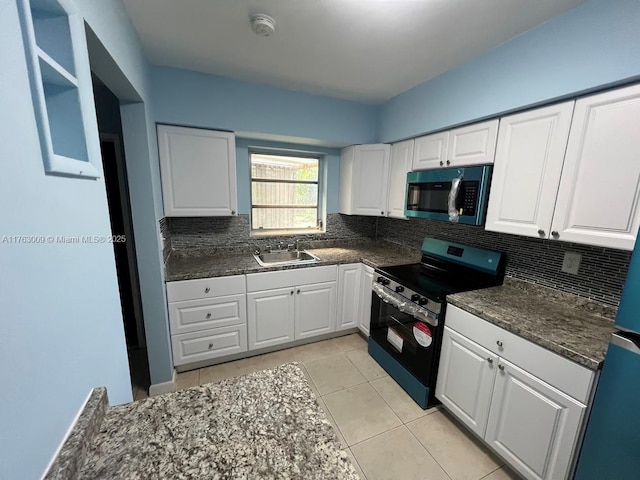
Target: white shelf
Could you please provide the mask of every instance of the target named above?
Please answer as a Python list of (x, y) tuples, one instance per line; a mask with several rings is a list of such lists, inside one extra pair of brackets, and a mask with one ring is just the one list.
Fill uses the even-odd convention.
[(40, 47), (36, 47), (37, 56), (39, 60), (41, 73), (43, 82), (64, 87), (78, 87), (77, 79), (50, 56), (44, 51)]

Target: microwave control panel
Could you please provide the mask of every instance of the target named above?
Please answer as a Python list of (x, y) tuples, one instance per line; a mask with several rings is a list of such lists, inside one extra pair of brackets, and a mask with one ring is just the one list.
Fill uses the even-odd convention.
[(475, 216), (476, 212), (476, 206), (478, 191), (478, 182), (463, 182), (463, 188), (460, 196), (462, 201), (458, 208), (463, 210), (460, 214), (470, 216)]

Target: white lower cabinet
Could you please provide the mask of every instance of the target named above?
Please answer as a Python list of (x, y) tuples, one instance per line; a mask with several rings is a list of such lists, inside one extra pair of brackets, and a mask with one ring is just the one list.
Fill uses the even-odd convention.
[(362, 273), (362, 280), (361, 284), (359, 308), (360, 312), (359, 317), (358, 327), (368, 338), (369, 334), (369, 329), (371, 317), (372, 288), (374, 273), (374, 269), (363, 264)]
[(485, 437), (490, 446), (510, 463), (512, 467), (527, 478), (534, 479), (563, 479), (567, 477), (573, 452), (586, 406), (505, 360), (501, 359), (498, 366)]
[(295, 323), (294, 325), (295, 313), (294, 297), (295, 293), (294, 288), (284, 288), (252, 293), (247, 294), (248, 319), (249, 349), (255, 349), (294, 341)]
[(338, 298), (337, 321), (337, 331), (357, 327), (359, 323), (360, 307), (360, 291), (362, 283), (362, 269), (363, 267), (361, 263), (343, 264), (338, 266)]
[(531, 343), (454, 306), (448, 305), (436, 391), (436, 396), (449, 411), (507, 461), (511, 468), (527, 479), (559, 480), (568, 478), (578, 437), (587, 407), (585, 403), (593, 384), (594, 376), (593, 372), (551, 352)]
[(498, 357), (474, 342), (473, 342), (445, 326), (443, 339), (436, 394), (437, 398), (450, 410), (470, 429), (482, 438), (484, 436), (495, 375), (495, 367), (497, 363)]
[(247, 317), (244, 275), (172, 282), (167, 283), (167, 292), (173, 360), (175, 366), (204, 361), (247, 351)]
[(337, 287), (337, 266), (308, 267), (309, 268), (252, 274), (247, 275), (248, 330), (249, 346), (250, 350), (287, 343), (336, 331)]

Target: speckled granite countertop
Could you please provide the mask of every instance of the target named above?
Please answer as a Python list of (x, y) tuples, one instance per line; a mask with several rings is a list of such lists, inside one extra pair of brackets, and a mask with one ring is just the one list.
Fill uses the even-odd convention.
[(358, 476), (310, 389), (302, 372), (296, 364), (287, 364), (273, 369), (110, 408), (86, 455), (79, 479), (282, 479), (332, 479), (357, 480)]
[(507, 277), (503, 286), (455, 294), (447, 297), (449, 303), (550, 350), (593, 370), (599, 369), (603, 362), (610, 337), (614, 329), (613, 320), (617, 309), (590, 301), (584, 298)]
[(353, 263), (362, 262), (375, 268), (385, 266), (415, 263), (420, 261), (421, 253), (419, 249), (413, 250), (388, 242), (368, 242), (349, 246), (326, 248), (306, 249), (321, 259), (315, 264), (265, 267), (260, 266), (251, 253), (220, 253), (213, 250), (196, 250), (181, 252), (172, 252), (165, 266), (165, 282), (174, 281), (272, 271), (325, 265)]

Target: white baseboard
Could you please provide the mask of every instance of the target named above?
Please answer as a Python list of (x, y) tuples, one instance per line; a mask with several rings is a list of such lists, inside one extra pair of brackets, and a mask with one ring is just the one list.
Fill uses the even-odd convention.
[(52, 457), (43, 474), (41, 478), (44, 479), (58, 457), (59, 454), (64, 445), (76, 424), (79, 418), (83, 412), (93, 392), (93, 388), (89, 393), (84, 401), (80, 407), (63, 438)]
[(159, 383), (150, 385), (149, 390), (149, 396), (154, 396), (166, 393), (170, 393), (176, 391), (176, 371), (174, 368), (173, 373), (172, 380), (168, 382)]

